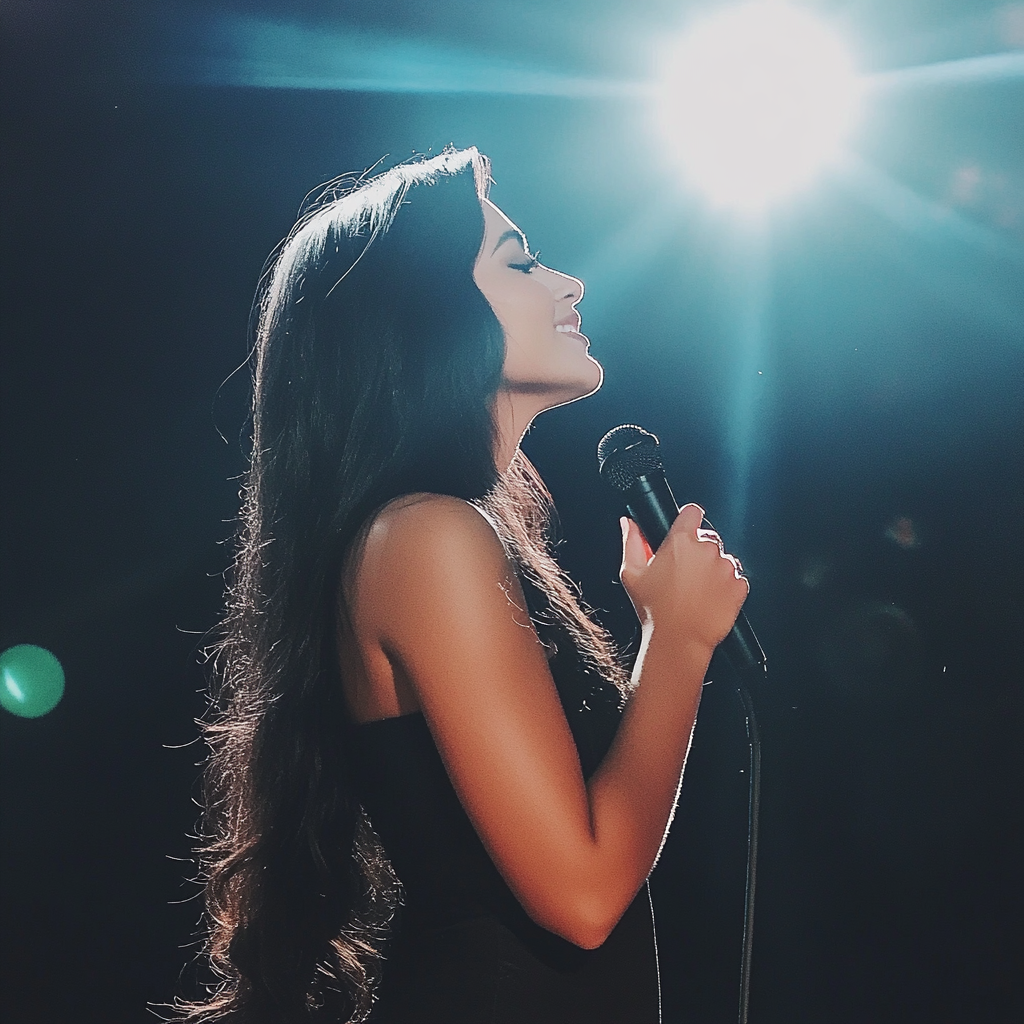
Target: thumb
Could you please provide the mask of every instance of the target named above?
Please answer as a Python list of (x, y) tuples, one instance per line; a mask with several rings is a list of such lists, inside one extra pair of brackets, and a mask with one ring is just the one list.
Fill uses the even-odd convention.
[(620, 522), (623, 539), (623, 557), (620, 575), (642, 571), (648, 564), (653, 554), (636, 523), (629, 518), (621, 517)]

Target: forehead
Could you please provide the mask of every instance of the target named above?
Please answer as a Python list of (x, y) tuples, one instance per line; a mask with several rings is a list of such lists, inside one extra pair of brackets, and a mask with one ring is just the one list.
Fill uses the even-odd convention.
[(485, 224), (484, 239), (484, 247), (492, 246), (506, 233), (513, 232), (525, 242), (525, 238), (521, 230), (504, 212), (488, 199), (482, 199), (481, 203), (483, 211)]

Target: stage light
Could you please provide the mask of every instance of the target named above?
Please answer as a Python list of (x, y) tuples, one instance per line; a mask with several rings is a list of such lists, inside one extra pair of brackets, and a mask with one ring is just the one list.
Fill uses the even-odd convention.
[(65, 679), (63, 670), (57, 658), (48, 650), (34, 645), (22, 644), (7, 649), (0, 656), (0, 706), (20, 717), (35, 718), (46, 714), (58, 704), (64, 693)]
[(823, 24), (801, 9), (769, 0), (760, 0), (725, 10), (696, 24), (679, 42), (666, 50), (657, 115), (660, 131), (691, 183), (706, 193), (715, 204), (755, 211), (809, 182), (824, 165), (837, 157), (857, 117), (861, 88), (850, 58), (840, 40)]

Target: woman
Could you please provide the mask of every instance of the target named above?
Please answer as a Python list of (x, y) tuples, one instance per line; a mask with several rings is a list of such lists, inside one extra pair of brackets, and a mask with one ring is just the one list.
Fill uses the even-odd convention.
[[(222, 981), (205, 1002), (189, 1007), (190, 1019), (276, 1022), (361, 1018), (370, 1010), (380, 952), (386, 957), (373, 1018), (385, 1021), (629, 1021), (659, 1020), (656, 950), (646, 882), (667, 833), (709, 656), (735, 620), (748, 589), (737, 564), (700, 525), (701, 509), (688, 505), (653, 559), (635, 526), (624, 519), (622, 580), (641, 620), (643, 641), (629, 682), (604, 632), (584, 614), (546, 547), (547, 494), (517, 445), (536, 414), (595, 392), (603, 376), (580, 329), (581, 282), (540, 265), (517, 227), (487, 199), (488, 163), (472, 148), (396, 167), (374, 178), (334, 182), (299, 220), (265, 275), (254, 317), (253, 452), (218, 670), (207, 774), (205, 864), (211, 959)], [(396, 892), (389, 860), (402, 886), (402, 906), (388, 929)]]

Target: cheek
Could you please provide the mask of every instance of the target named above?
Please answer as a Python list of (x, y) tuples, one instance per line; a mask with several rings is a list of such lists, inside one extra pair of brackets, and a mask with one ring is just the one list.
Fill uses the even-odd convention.
[(493, 277), (481, 274), (475, 281), (508, 335), (519, 337), (536, 333), (538, 326), (544, 324), (550, 326), (553, 322), (553, 301), (546, 289), (524, 275)]
[(525, 332), (531, 335), (543, 334), (546, 338), (548, 332), (553, 328), (554, 314), (554, 301), (548, 289), (538, 282), (524, 276), (522, 281), (509, 288), (503, 316), (507, 319), (509, 329)]

